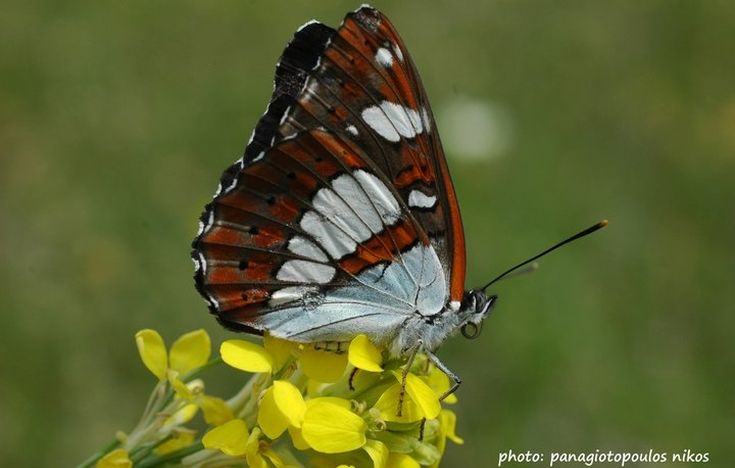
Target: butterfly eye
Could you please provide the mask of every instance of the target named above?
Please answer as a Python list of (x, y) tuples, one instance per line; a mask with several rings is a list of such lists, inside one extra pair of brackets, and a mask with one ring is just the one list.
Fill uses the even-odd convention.
[(468, 322), (461, 327), (461, 332), (464, 337), (468, 339), (473, 339), (477, 338), (480, 334), (481, 330), (481, 326), (472, 322)]

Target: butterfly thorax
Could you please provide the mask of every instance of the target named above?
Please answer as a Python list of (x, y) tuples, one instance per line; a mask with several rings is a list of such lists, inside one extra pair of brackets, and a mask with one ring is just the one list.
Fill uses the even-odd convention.
[(492, 309), (497, 297), (493, 295), (488, 297), (483, 291), (471, 290), (466, 292), (463, 300), (460, 304), (449, 302), (440, 312), (433, 315), (422, 315), (419, 310), (407, 319), (389, 346), (389, 353), (393, 356), (401, 357), (410, 354), (420, 342), (423, 349), (432, 352), (438, 348), (447, 338), (454, 335), (461, 330), (464, 336), (471, 339), (478, 335), (483, 321)]

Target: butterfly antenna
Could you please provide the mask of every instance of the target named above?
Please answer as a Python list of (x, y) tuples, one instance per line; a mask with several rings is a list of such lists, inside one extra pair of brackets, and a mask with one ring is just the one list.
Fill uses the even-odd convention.
[[(480, 289), (483, 291), (496, 282), (508, 276), (512, 273), (553, 251), (573, 241), (588, 235), (608, 225), (608, 220), (602, 220), (594, 225), (577, 233), (574, 235), (552, 246), (531, 258), (520, 263), (507, 270), (496, 277)], [(532, 271), (536, 269), (532, 266), (529, 270)]]

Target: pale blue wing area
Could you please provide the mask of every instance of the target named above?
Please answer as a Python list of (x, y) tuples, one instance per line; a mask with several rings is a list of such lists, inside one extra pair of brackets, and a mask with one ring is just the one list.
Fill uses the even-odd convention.
[(257, 326), (267, 330), (274, 336), (300, 342), (347, 341), (361, 332), (367, 335), (377, 344), (387, 344), (395, 335), (406, 319), (417, 313), (426, 316), (437, 314), (441, 311), (448, 296), (447, 284), (442, 266), (432, 246), (417, 245), (402, 254), (403, 265), (393, 262), (386, 265), (377, 265), (360, 273), (354, 285), (332, 289), (322, 292), (310, 286), (288, 288), (273, 296), (270, 302), (271, 308), (263, 312), (257, 319)]

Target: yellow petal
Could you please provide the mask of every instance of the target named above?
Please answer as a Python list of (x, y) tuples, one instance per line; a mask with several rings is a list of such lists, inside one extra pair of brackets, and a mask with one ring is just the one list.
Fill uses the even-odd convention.
[(381, 442), (376, 440), (368, 439), (366, 443), (362, 448), (367, 452), (373, 462), (373, 468), (385, 468), (388, 462), (389, 456), (389, 451), (387, 446)]
[(463, 444), (464, 440), (460, 437), (456, 435), (456, 416), (454, 412), (450, 410), (442, 410), (439, 416), (440, 425), (442, 433), (445, 433), (447, 438), (451, 440), (455, 443), (459, 445)]
[(308, 346), (300, 353), (300, 358), (302, 369), (305, 375), (310, 378), (320, 382), (336, 382), (344, 373), (347, 363), (347, 358), (346, 354), (339, 354), (332, 352), (320, 350), (315, 350), (312, 346)]
[(202, 328), (182, 335), (174, 342), (170, 350), (169, 357), (170, 368), (184, 375), (195, 369), (200, 367), (207, 363), (211, 354), (211, 343), (209, 335)]
[(262, 347), (249, 341), (239, 340), (227, 340), (221, 344), (220, 351), (222, 358), (228, 365), (241, 370), (254, 373), (267, 372), (272, 372), (273, 368), (273, 357)]
[(348, 410), (352, 409), (352, 404), (350, 400), (338, 397), (318, 397), (306, 401), (307, 408), (308, 408), (315, 404), (320, 403), (328, 403), (339, 406)]
[(110, 452), (96, 462), (96, 468), (131, 468), (133, 465), (131, 460), (129, 459), (127, 451), (121, 448), (119, 448)]
[(308, 443), (303, 437), (301, 429), (292, 426), (288, 426), (288, 431), (292, 441), (293, 446), (298, 450), (306, 450), (310, 448)]
[(326, 402), (317, 402), (307, 408), (302, 426), (302, 436), (314, 450), (324, 453), (339, 453), (346, 452), (360, 448), (366, 443), (365, 433), (368, 427), (365, 421), (354, 413), (340, 406)]
[(420, 464), (415, 460), (408, 455), (400, 453), (391, 453), (389, 457), (388, 462), (385, 468), (420, 468)]
[(141, 359), (146, 367), (157, 377), (161, 380), (165, 380), (168, 363), (165, 345), (161, 336), (155, 330), (149, 329), (143, 329), (136, 333), (135, 337), (137, 346)]
[[(305, 401), (307, 409), (315, 404), (322, 403), (329, 403), (343, 408), (347, 410), (351, 409), (352, 405), (351, 401), (337, 397), (319, 397)], [(308, 443), (303, 437), (302, 430), (299, 428), (293, 426), (289, 426), (288, 431), (295, 448), (299, 450), (306, 450), (311, 448)]]
[(280, 457), (270, 446), (266, 446), (262, 451), (263, 457), (268, 459), (272, 463), (275, 468), (286, 468), (287, 466)]
[(161, 428), (161, 432), (166, 432), (177, 426), (185, 424), (193, 418), (199, 409), (196, 404), (186, 404), (165, 420)]
[(227, 405), (225, 401), (220, 398), (207, 395), (202, 395), (196, 400), (203, 412), (205, 421), (209, 424), (214, 425), (221, 425), (229, 421), (233, 420), (234, 416), (231, 409)]
[(355, 367), (370, 372), (382, 372), (382, 356), (380, 350), (370, 342), (369, 338), (366, 335), (362, 334), (355, 337), (350, 344), (348, 354), (349, 363)]
[(290, 425), (297, 427), (301, 427), (306, 409), (306, 404), (301, 393), (298, 388), (294, 386), (291, 382), (284, 380), (278, 380), (273, 382), (273, 397), (275, 404), (278, 409), (287, 420)]
[(257, 421), (264, 434), (271, 439), (277, 439), (286, 430), (289, 425), (289, 418), (285, 416), (277, 406), (274, 396), (274, 387), (270, 387), (265, 393), (260, 401), (260, 405), (257, 417)]
[(399, 403), (401, 387), (401, 383), (396, 383), (387, 389), (380, 397), (374, 406), (380, 411), (380, 418), (389, 422), (400, 422), (407, 423), (421, 420), (425, 416), (420, 407), (416, 404), (408, 393), (404, 394), (401, 416), (397, 415)]
[(226, 423), (218, 426), (210, 430), (203, 436), (202, 441), (205, 448), (215, 450), (220, 450), (224, 453), (231, 456), (240, 456), (245, 453), (249, 435), (246, 423), (241, 419), (234, 419)]
[(260, 433), (257, 427), (252, 432), (247, 442), (246, 458), (247, 464), (249, 468), (268, 468), (267, 462), (261, 454), (261, 447), (259, 437)]
[[(432, 419), (436, 418), (441, 410), (441, 405), (435, 392), (420, 378), (414, 374), (408, 373), (406, 377), (406, 382), (405, 386), (406, 392), (416, 404), (420, 407), (424, 417), (428, 419)], [(402, 374), (397, 371), (392, 372), (400, 382), (402, 379)]]
[(256, 426), (250, 434), (246, 444), (246, 451), (245, 453), (249, 468), (267, 468), (267, 464), (260, 454), (260, 438), (261, 432), (260, 428)]
[(171, 438), (154, 449), (154, 452), (159, 455), (165, 455), (189, 446), (193, 443), (195, 436), (195, 431), (176, 431)]
[(259, 453), (252, 453), (248, 452), (246, 455), (247, 466), (250, 468), (268, 468), (267, 462), (265, 460)]
[(283, 367), (290, 357), (297, 346), (295, 343), (289, 341), (274, 337), (268, 333), (266, 333), (263, 338), (263, 347), (269, 352), (273, 358), (274, 364), (274, 369), (278, 370)]

